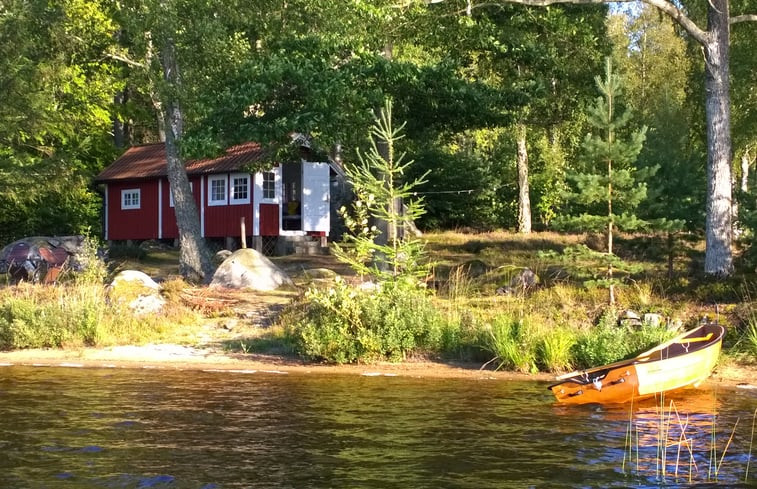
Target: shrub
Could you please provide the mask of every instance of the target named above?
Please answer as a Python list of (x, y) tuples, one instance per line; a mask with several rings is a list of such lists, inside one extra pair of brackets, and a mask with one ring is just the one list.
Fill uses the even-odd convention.
[(629, 352), (625, 334), (627, 330), (617, 326), (617, 311), (613, 308), (609, 308), (604, 313), (595, 327), (581, 333), (573, 349), (572, 353), (577, 367), (582, 368), (587, 368), (613, 362), (627, 356)]
[(674, 335), (674, 331), (669, 331), (665, 325), (655, 326), (646, 324), (637, 329), (617, 326), (617, 311), (613, 308), (609, 308), (602, 316), (597, 326), (581, 333), (572, 351), (575, 366), (579, 368), (587, 368), (605, 364), (631, 357), (668, 339)]
[(445, 340), (445, 330), (441, 316), (433, 306), (430, 299), (424, 291), (404, 282), (386, 282), (378, 290), (371, 292), (355, 289), (338, 279), (331, 289), (311, 289), (306, 293), (303, 303), (293, 305), (282, 318), (288, 325), (288, 335), (292, 337), (299, 353), (309, 358), (334, 363), (346, 363), (384, 359), (395, 361), (405, 358), (408, 354), (423, 351), (438, 351)]

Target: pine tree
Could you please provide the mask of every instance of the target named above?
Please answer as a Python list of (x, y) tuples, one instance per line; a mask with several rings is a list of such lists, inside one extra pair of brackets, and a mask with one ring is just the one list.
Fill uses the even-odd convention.
[[(405, 154), (395, 155), (395, 145), (403, 136), (404, 123), (398, 129), (392, 126), (392, 99), (387, 99), (384, 107), (376, 118), (370, 133), (370, 150), (358, 154), (359, 160), (356, 164), (345, 164), (345, 170), (356, 198), (351, 210), (343, 207), (340, 211), (350, 232), (344, 235), (344, 245), (333, 243), (333, 251), (339, 260), (349, 265), (362, 277), (370, 277), (378, 281), (407, 281), (414, 285), (429, 275), (429, 265), (425, 257), (424, 242), (413, 238), (407, 233), (396, 231), (406, 228), (425, 213), (422, 197), (414, 197), (414, 189), (424, 183), (428, 172), (415, 179), (406, 180), (407, 169), (413, 164), (413, 160), (405, 160)], [(384, 221), (386, 230), (396, 230), (382, 240), (377, 239), (382, 231), (369, 224), (373, 221)]]
[[(583, 145), (584, 163), (583, 171), (569, 175), (575, 190), (566, 197), (584, 211), (579, 215), (562, 218), (560, 226), (570, 229), (584, 231), (605, 232), (607, 246), (601, 260), (606, 271), (605, 278), (596, 282), (609, 287), (610, 305), (614, 304), (614, 285), (618, 282), (613, 276), (613, 268), (622, 264), (613, 254), (613, 235), (616, 230), (635, 231), (649, 224), (636, 216), (633, 212), (646, 197), (647, 188), (643, 180), (654, 175), (657, 167), (640, 170), (634, 166), (645, 140), (646, 126), (625, 136), (623, 130), (628, 124), (631, 114), (628, 110), (620, 112), (618, 108), (623, 86), (621, 78), (612, 71), (611, 59), (606, 59), (605, 78), (595, 77), (597, 87), (601, 94), (593, 106), (588, 109), (588, 121), (598, 132), (586, 135)], [(575, 255), (576, 250), (570, 252)]]

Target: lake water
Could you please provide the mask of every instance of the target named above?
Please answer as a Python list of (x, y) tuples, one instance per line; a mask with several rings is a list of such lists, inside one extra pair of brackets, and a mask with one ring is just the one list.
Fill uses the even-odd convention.
[[(0, 367), (0, 488), (522, 488), (734, 486), (757, 486), (757, 466), (751, 466), (745, 483), (757, 392), (738, 389), (701, 390), (660, 402), (616, 407), (555, 405), (545, 383), (500, 380), (424, 379), (379, 376), (280, 374), (187, 371), (13, 367)], [(658, 448), (661, 439), (667, 447), (664, 458)], [(661, 419), (666, 436), (660, 436)]]

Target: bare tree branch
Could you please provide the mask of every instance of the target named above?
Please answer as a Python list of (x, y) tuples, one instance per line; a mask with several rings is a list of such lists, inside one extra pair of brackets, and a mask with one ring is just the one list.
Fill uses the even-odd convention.
[(735, 24), (740, 22), (753, 21), (757, 22), (757, 14), (746, 14), (742, 15), (736, 16), (730, 18), (729, 21), (730, 24)]
[[(690, 19), (673, 3), (667, 0), (641, 0), (642, 2), (655, 7), (663, 12), (670, 17), (699, 42), (705, 46), (708, 42), (708, 36), (707, 32), (699, 27)], [(502, 5), (504, 3), (520, 4), (522, 5), (542, 7), (558, 4), (594, 4), (617, 3), (629, 3), (637, 0), (504, 0), (497, 2), (487, 2), (473, 5), (472, 8), (480, 8), (490, 6)], [(439, 3), (445, 0), (424, 0), (428, 3)], [(734, 17), (737, 19), (744, 16)]]
[(135, 67), (146, 68), (145, 64), (131, 60), (125, 57), (112, 53), (106, 53), (105, 56), (112, 59), (126, 63), (128, 65)]

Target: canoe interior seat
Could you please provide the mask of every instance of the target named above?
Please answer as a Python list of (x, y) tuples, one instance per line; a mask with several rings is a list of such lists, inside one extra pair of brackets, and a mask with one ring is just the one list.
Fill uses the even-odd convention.
[(712, 338), (713, 334), (714, 333), (708, 333), (707, 335), (702, 337), (687, 338), (683, 338), (678, 342), (682, 344), (685, 343), (701, 342), (708, 341)]

